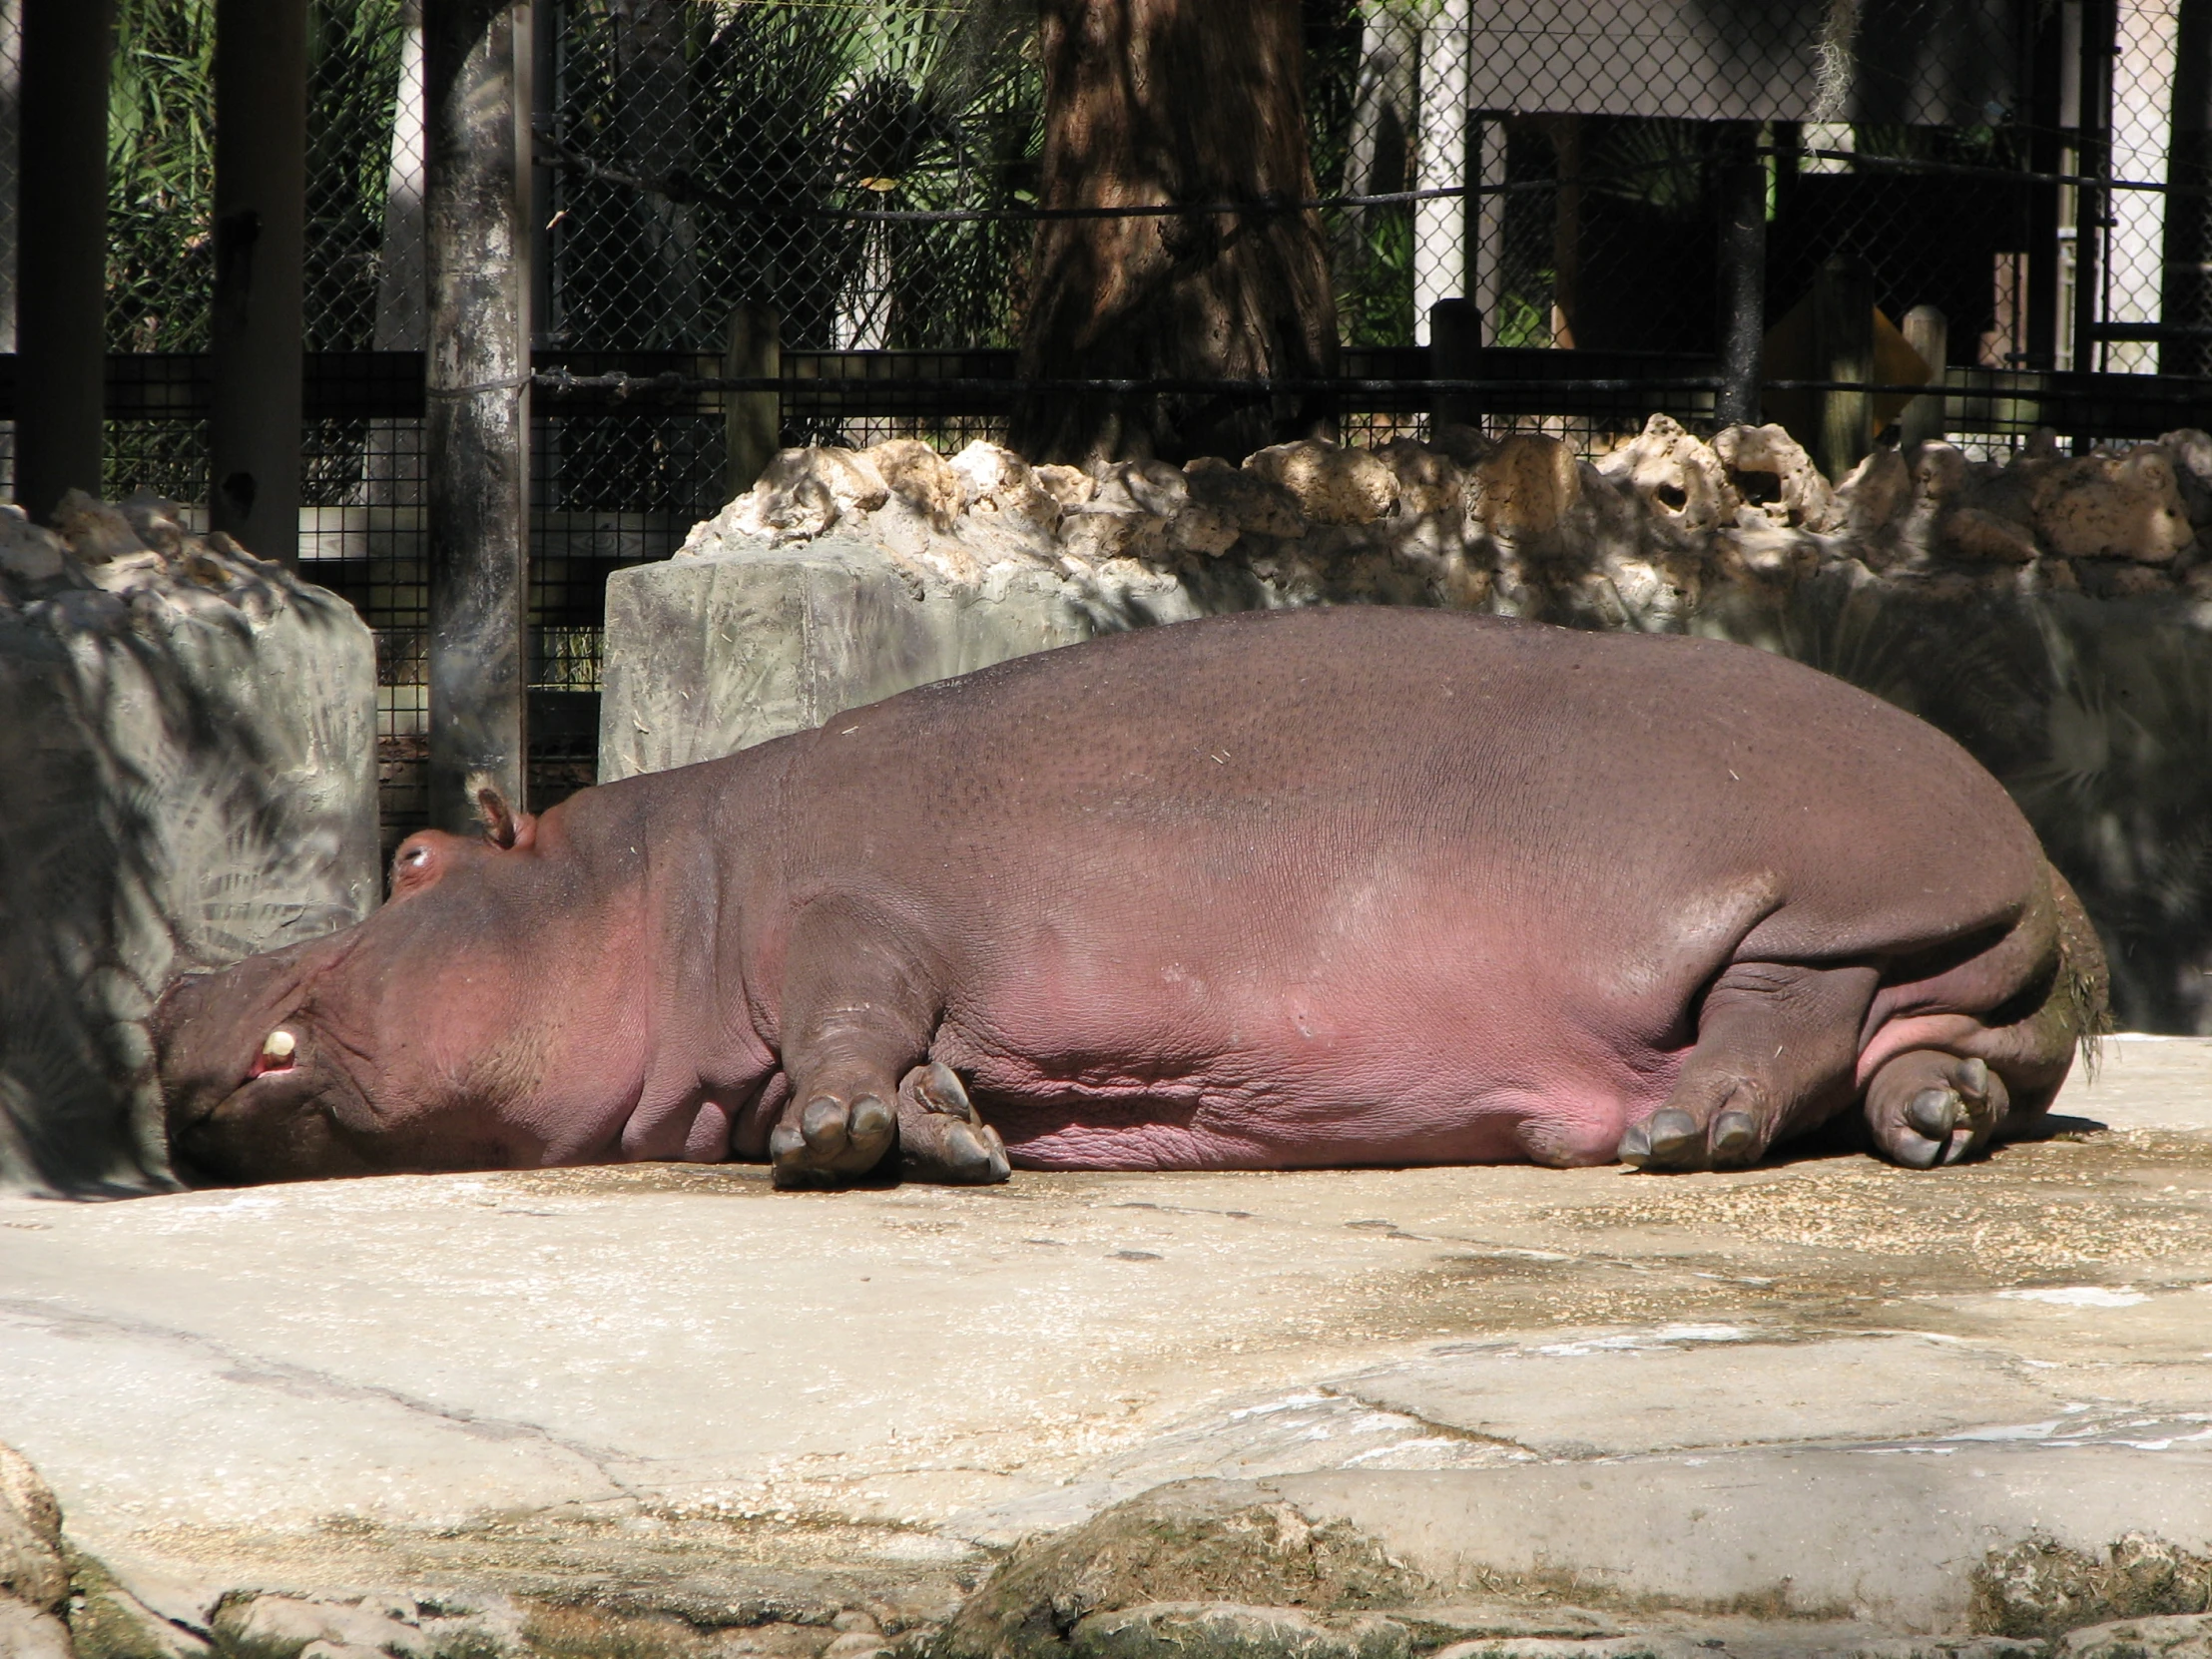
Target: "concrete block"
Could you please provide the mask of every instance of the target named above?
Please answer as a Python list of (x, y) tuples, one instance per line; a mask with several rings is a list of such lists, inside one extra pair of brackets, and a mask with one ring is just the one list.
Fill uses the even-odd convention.
[(713, 759), (775, 737), (820, 726), (832, 715), (928, 682), (1120, 628), (1196, 616), (1196, 604), (1172, 582), (1142, 595), (1105, 594), (1037, 566), (999, 566), (973, 585), (948, 583), (890, 558), (872, 541), (834, 534), (784, 547), (732, 537), (714, 552), (621, 571), (609, 579), (599, 762), (601, 782)]
[[(102, 541), (87, 554), (65, 543), (55, 567), (20, 557), (0, 576), (0, 1188), (135, 1190), (167, 1183), (167, 1163), (145, 1019), (173, 975), (309, 937), (365, 916), (380, 895), (376, 832), (374, 650), (369, 631), (345, 602), (224, 544), (185, 535), (145, 503), (135, 516), (99, 507)], [(52, 553), (15, 514), (0, 538)]]

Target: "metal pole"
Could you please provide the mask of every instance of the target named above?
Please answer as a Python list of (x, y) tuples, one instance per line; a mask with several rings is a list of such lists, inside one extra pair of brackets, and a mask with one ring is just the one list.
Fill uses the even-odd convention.
[[(1827, 260), (1817, 273), (1813, 313), (1816, 375), (1826, 380), (1864, 384), (1873, 382), (1874, 302), (1872, 272), (1864, 261), (1840, 253)], [(1840, 482), (1872, 448), (1872, 398), (1862, 389), (1833, 389), (1817, 393), (1818, 416), (1816, 461), (1832, 482)]]
[(490, 787), (518, 808), (526, 801), (528, 253), (524, 168), (528, 113), (527, 0), (424, 0), (426, 266), (429, 314), (426, 388), (429, 735), (429, 808), (432, 825), (461, 832), (474, 824), (477, 792)]
[(296, 562), (300, 487), (306, 79), (305, 0), (217, 0), (212, 405), (209, 432), (211, 485), (210, 524), (264, 557)]
[(35, 517), (48, 518), (70, 487), (98, 495), (102, 485), (104, 399), (108, 81), (113, 39), (112, 0), (26, 0), (23, 25), (18, 223), (32, 229), (20, 242), (17, 287), (17, 388), (15, 500)]
[(1721, 315), (1721, 375), (1724, 383), (1716, 398), (1716, 423), (1759, 425), (1761, 412), (1761, 363), (1766, 324), (1766, 169), (1756, 160), (1737, 162), (1726, 171), (1719, 245)]

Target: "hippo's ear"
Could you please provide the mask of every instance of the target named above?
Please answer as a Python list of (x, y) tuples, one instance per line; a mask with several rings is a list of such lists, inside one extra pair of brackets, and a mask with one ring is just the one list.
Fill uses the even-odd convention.
[(477, 791), (477, 805), (485, 841), (497, 849), (527, 848), (535, 839), (535, 820), (532, 814), (514, 812), (497, 789), (486, 787)]

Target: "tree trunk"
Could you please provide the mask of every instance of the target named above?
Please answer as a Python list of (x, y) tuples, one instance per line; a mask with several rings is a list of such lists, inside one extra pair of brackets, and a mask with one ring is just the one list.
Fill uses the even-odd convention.
[[(1303, 48), (1298, 0), (1041, 0), (1041, 41), (1045, 74), (1044, 205), (1054, 209), (1172, 204), (1297, 203), (1315, 195), (1304, 125), (1301, 71)], [(1271, 211), (1043, 221), (1036, 236), (1021, 355), (1024, 376), (1234, 378), (1331, 376), (1336, 370), (1337, 338), (1323, 228), (1315, 210), (1280, 206)], [(1323, 401), (1311, 395), (1073, 395), (1044, 393), (1028, 396), (1014, 415), (1013, 444), (1034, 459), (1083, 462), (1158, 456), (1176, 461), (1207, 452), (1235, 458), (1267, 443), (1330, 428)]]

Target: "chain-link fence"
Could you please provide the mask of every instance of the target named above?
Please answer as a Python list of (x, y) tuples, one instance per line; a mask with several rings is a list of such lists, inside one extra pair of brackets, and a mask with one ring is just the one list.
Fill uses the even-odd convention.
[[(1349, 442), (1426, 429), (1430, 305), (1471, 301), (1486, 425), (1534, 425), (1601, 449), (1656, 408), (1711, 426), (1728, 328), (1757, 325), (1769, 414), (1792, 419), (1788, 381), (1821, 380), (1805, 318), (1822, 269), (1841, 256), (1864, 272), (1895, 375), (1909, 312), (1926, 370), (1950, 371), (1957, 440), (2001, 449), (2046, 417), (2077, 442), (2142, 435), (2212, 361), (2212, 0), (1304, 0), (1303, 107), (1345, 357), (1338, 409)], [(621, 564), (665, 556), (731, 484), (716, 377), (748, 369), (728, 355), (732, 317), (770, 311), (780, 320), (785, 443), (1002, 436), (1012, 403), (1046, 122), (1031, 0), (536, 0), (534, 254), (539, 367), (663, 379), (645, 396), (540, 394), (533, 429), (532, 613), (536, 790), (554, 795), (588, 775), (603, 578)], [(423, 714), (422, 138), (420, 0), (310, 0), (307, 474), (300, 551), (309, 573), (354, 599), (380, 633), (389, 831), (420, 822)], [(211, 275), (213, 0), (121, 0), (111, 119), (111, 369), (110, 486), (206, 500), (205, 377)], [(1748, 197), (1762, 271), (1741, 281), (1743, 243), (1723, 241)], [(0, 74), (13, 76), (19, 0), (0, 0)], [(14, 133), (0, 134), (0, 200), (13, 203)]]

